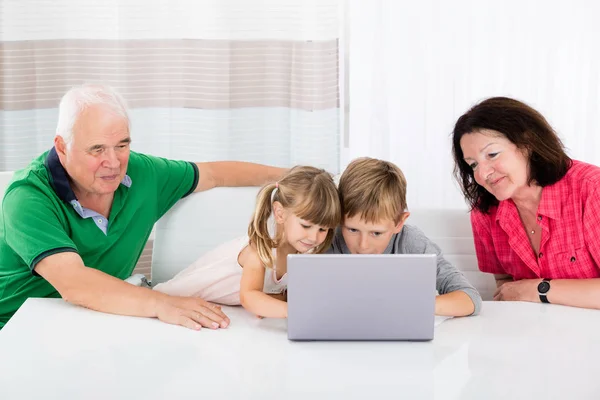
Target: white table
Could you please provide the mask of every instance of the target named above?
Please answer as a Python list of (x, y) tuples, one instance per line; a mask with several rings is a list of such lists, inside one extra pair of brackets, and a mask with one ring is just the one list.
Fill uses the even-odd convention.
[(600, 312), (559, 306), (527, 303), (485, 303), (480, 317), (449, 319), (436, 328), (433, 342), (288, 342), (286, 334), (286, 322), (282, 320), (259, 320), (239, 308), (225, 308), (232, 321), (230, 328), (216, 331), (205, 329), (198, 332), (148, 319), (117, 316), (99, 313), (70, 305), (59, 299), (29, 299), (0, 333), (0, 399), (303, 399), (307, 398), (352, 399), (376, 398), (437, 399), (600, 399)]

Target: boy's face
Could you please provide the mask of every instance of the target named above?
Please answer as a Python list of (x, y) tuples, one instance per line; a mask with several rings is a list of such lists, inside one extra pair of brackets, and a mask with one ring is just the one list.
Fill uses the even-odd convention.
[(382, 254), (387, 247), (392, 236), (400, 231), (410, 213), (405, 212), (402, 216), (397, 224), (391, 219), (383, 219), (374, 223), (364, 221), (359, 214), (352, 217), (345, 216), (342, 226), (342, 234), (348, 248), (352, 254)]

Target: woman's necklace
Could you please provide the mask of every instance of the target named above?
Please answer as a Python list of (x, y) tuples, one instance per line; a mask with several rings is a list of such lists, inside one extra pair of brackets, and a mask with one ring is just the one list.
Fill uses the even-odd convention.
[[(523, 225), (527, 232), (531, 235), (535, 235), (536, 231), (539, 227), (540, 226), (536, 227), (535, 226), (531, 228), (528, 228), (525, 222), (526, 218), (524, 218), (524, 216), (519, 210), (519, 215)], [(535, 222), (534, 223), (535, 225)]]

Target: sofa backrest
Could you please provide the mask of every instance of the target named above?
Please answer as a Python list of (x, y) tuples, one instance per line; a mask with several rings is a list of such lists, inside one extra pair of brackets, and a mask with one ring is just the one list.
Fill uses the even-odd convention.
[(406, 223), (417, 226), (434, 242), (440, 247), (445, 258), (459, 269), (465, 276), (477, 289), (484, 300), (491, 300), (496, 287), (493, 275), (479, 272), (475, 251), (472, 231), (469, 214), (466, 210), (454, 209), (417, 209), (412, 211)]
[[(244, 187), (242, 188), (218, 188), (191, 195), (177, 203), (157, 224), (152, 259), (152, 284), (164, 282), (192, 263), (202, 254), (231, 239), (244, 235), (251, 217), (259, 187)], [(407, 223), (418, 226), (432, 240), (440, 246), (446, 258), (460, 269), (486, 300), (491, 299), (495, 286), (493, 276), (478, 271), (469, 217), (465, 210), (423, 210), (412, 210)]]
[(248, 224), (253, 213), (258, 187), (242, 187), (238, 188), (217, 188), (191, 195), (181, 200), (166, 214), (157, 222), (153, 247), (152, 264), (152, 283), (157, 284), (168, 280), (196, 260), (199, 256), (225, 242), (231, 239), (242, 236), (247, 232)]

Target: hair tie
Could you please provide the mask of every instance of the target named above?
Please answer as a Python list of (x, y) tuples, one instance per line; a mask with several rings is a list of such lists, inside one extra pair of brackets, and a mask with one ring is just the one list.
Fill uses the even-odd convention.
[(271, 193), (271, 204), (273, 203), (275, 196), (278, 191), (278, 186), (279, 188), (278, 182), (275, 182), (275, 188)]

